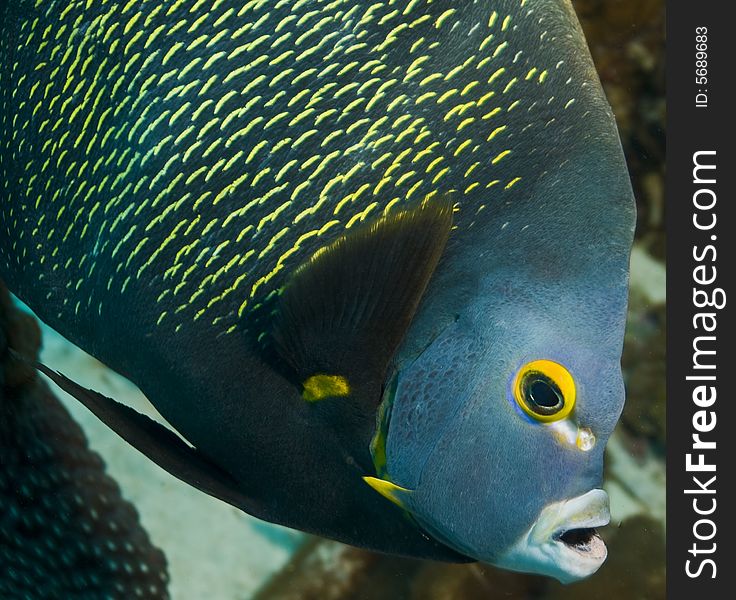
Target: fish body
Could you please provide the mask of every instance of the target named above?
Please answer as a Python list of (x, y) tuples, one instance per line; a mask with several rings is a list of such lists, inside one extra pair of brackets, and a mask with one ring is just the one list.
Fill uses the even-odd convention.
[[(571, 5), (564, 0), (507, 0), (383, 2), (327, 1), (134, 0), (127, 2), (9, 2), (0, 42), (0, 277), (52, 327), (138, 384), (169, 422), (242, 493), (228, 500), (262, 518), (382, 551), (454, 560), (470, 557), (500, 563), (543, 507), (600, 486), (601, 452), (623, 403), (619, 367), (635, 206), (615, 125)], [(569, 365), (583, 387), (575, 410), (582, 429), (593, 429), (599, 442), (591, 453), (575, 453), (507, 400), (518, 368), (539, 358)], [(470, 509), (462, 496), (460, 456), (472, 461), (487, 490), (471, 492)], [(550, 455), (516, 465), (505, 455), (528, 448), (538, 437)], [(518, 487), (526, 499), (513, 508), (503, 498)], [(361, 482), (363, 476), (382, 489), (401, 510)], [(511, 561), (510, 568), (542, 569)], [(571, 464), (548, 462), (565, 455)]]

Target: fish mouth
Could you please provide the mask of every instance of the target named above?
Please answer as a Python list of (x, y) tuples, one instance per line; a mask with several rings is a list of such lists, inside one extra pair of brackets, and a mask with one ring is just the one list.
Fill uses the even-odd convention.
[(594, 489), (583, 495), (549, 505), (542, 510), (537, 520), (502, 557), (498, 565), (512, 570), (537, 573), (553, 577), (564, 583), (570, 583), (588, 577), (598, 570), (608, 556), (605, 544), (597, 532), (597, 528), (607, 525), (610, 519), (608, 494), (600, 489)]
[(607, 551), (605, 544), (594, 527), (589, 528), (577, 528), (566, 530), (558, 535), (557, 540), (567, 546), (567, 548), (581, 555), (600, 559), (602, 561), (606, 559)]

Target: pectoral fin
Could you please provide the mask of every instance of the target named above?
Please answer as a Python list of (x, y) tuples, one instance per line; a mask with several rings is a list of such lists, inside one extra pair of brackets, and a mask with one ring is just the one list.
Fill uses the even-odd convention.
[(369, 393), (371, 408), (377, 407), (388, 364), (406, 332), (445, 247), (452, 225), (452, 203), (448, 199), (429, 201), (412, 209), (383, 217), (370, 226), (356, 227), (314, 255), (295, 271), (282, 292), (272, 335), (278, 353), (293, 370), (298, 384), (303, 386), (305, 399), (313, 402), (325, 398)]

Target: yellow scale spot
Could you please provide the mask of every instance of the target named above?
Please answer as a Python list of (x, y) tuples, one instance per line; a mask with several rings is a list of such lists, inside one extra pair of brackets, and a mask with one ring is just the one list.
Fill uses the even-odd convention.
[(505, 157), (511, 153), (511, 150), (505, 150), (500, 153), (491, 161), (493, 165), (497, 164), (499, 162)]
[(303, 387), (302, 398), (309, 402), (315, 402), (332, 397), (344, 397), (350, 395), (351, 389), (348, 381), (344, 376), (336, 375), (317, 374), (310, 377), (303, 383)]
[(498, 135), (508, 128), (507, 127), (506, 125), (498, 127), (497, 128), (493, 130), (487, 139), (487, 141), (491, 141)]
[(505, 186), (505, 188), (503, 189), (507, 190), (511, 188), (522, 179), (521, 177), (517, 177), (513, 179)]
[(464, 119), (457, 128), (458, 133), (459, 132), (467, 126), (471, 124), (475, 121), (475, 117), (470, 117), (465, 119)]
[(509, 81), (505, 87), (503, 91), (505, 95), (515, 84), (518, 80), (519, 79), (515, 77)]
[(507, 70), (503, 67), (501, 67), (492, 74), (488, 81), (488, 84), (491, 84)]

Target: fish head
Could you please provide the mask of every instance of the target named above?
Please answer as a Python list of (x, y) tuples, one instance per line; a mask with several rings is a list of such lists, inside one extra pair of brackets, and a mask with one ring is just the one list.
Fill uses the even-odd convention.
[(508, 569), (550, 576), (567, 583), (592, 575), (606, 559), (606, 546), (594, 529), (609, 523), (608, 495), (602, 489), (603, 451), (624, 406), (624, 390), (620, 360), (626, 309), (627, 276), (608, 278), (601, 271), (576, 280), (553, 280), (517, 270), (496, 273), (476, 302), (457, 316), (423, 351), (397, 369), (386, 391), (384, 469), (378, 473), (393, 484), (392, 499), (408, 511), (426, 532), (464, 555)]

